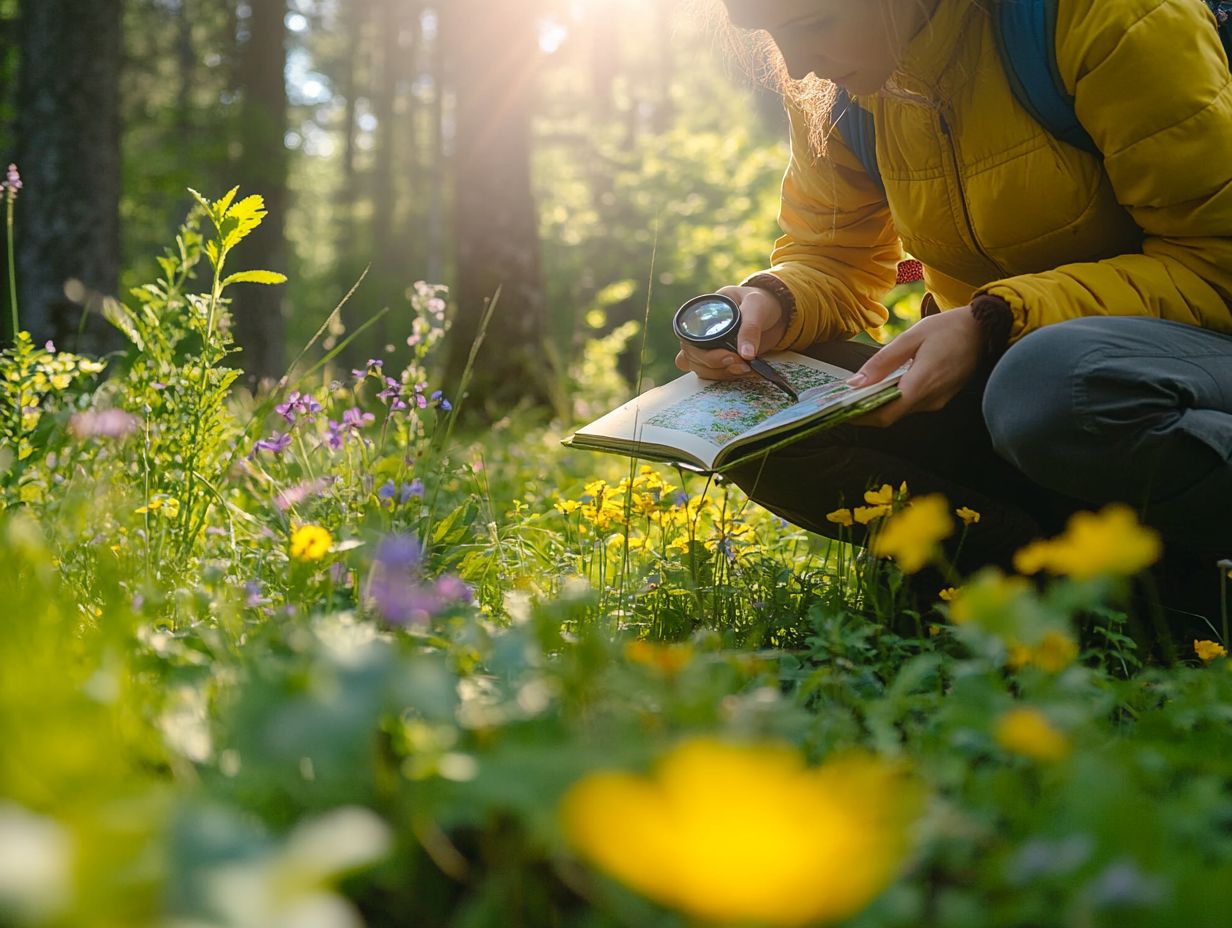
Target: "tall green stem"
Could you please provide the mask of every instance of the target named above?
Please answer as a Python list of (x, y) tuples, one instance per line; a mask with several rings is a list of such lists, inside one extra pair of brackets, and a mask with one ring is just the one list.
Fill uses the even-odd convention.
[(9, 290), (13, 342), (15, 345), (19, 328), (14, 249), (14, 199), (10, 193), (7, 197), (6, 220), (6, 234)]

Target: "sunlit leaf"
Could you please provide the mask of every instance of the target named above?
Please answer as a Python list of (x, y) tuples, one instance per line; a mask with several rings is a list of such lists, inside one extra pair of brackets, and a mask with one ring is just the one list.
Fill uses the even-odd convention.
[(267, 285), (275, 285), (285, 283), (287, 279), (284, 274), (265, 270), (249, 270), (229, 275), (223, 282), (223, 288), (235, 283), (251, 283)]

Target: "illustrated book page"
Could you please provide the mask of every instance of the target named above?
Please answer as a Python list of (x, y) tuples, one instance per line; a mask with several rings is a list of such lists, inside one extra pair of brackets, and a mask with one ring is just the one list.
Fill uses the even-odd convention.
[(613, 452), (650, 459), (681, 463), (705, 471), (717, 470), (740, 458), (741, 451), (755, 444), (760, 454), (763, 443), (778, 435), (791, 441), (828, 423), (848, 419), (847, 410), (860, 414), (897, 396), (896, 383), (902, 371), (880, 383), (854, 390), (845, 383), (852, 372), (793, 352), (774, 352), (764, 356), (800, 395), (796, 404), (785, 393), (756, 375), (732, 381), (704, 381), (691, 372), (645, 393), (580, 429), (564, 443), (574, 447)]

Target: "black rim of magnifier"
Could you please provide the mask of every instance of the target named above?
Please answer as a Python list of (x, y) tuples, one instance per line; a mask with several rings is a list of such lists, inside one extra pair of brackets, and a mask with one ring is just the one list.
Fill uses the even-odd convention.
[[(740, 326), (741, 316), (739, 306), (733, 299), (721, 294), (703, 294), (686, 301), (677, 311), (673, 320), (673, 327), (677, 337), (703, 348), (727, 347), (731, 350), (739, 352), (735, 336)], [(718, 335), (705, 339), (692, 336), (685, 332), (681, 323), (682, 318), (689, 309), (698, 304), (708, 302), (720, 302), (730, 307), (732, 311), (732, 324)], [(767, 362), (756, 358), (746, 362), (752, 370), (789, 396), (794, 402), (798, 401), (798, 395), (796, 391), (774, 367)]]
[[(728, 345), (734, 352), (736, 348), (734, 334), (738, 331), (741, 318), (739, 307), (733, 300), (721, 294), (704, 294), (690, 299), (680, 306), (674, 317), (673, 327), (677, 336), (683, 340), (704, 348), (711, 348)], [(719, 335), (704, 339), (691, 336), (685, 332), (681, 323), (686, 312), (696, 304), (715, 302), (726, 304), (732, 311), (732, 324)]]

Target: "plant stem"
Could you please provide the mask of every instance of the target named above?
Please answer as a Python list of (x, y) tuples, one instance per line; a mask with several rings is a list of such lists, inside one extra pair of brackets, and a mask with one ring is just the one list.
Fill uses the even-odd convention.
[(14, 203), (11, 194), (7, 199), (6, 238), (10, 305), (13, 343), (16, 344), (19, 322), (16, 284), (14, 246)]

